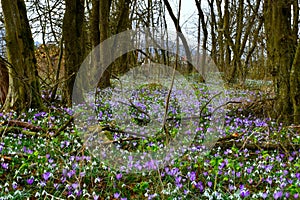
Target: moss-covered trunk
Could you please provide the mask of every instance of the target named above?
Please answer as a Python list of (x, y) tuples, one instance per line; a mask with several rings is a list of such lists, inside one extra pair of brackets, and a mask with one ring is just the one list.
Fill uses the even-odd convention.
[(10, 110), (12, 109), (21, 112), (25, 111), (30, 108), (44, 109), (42, 101), (35, 56), (34, 51), (34, 43), (27, 15), (25, 4), (23, 0), (17, 0), (13, 1), (7, 0), (1, 0), (4, 16), (6, 32), (7, 54), (8, 60), (12, 65), (9, 69), (9, 78), (10, 80), (8, 94), (4, 106), (4, 110)]

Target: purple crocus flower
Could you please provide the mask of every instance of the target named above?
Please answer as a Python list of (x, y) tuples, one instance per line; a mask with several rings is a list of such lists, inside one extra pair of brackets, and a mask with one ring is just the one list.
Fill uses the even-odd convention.
[(248, 167), (250, 168), (246, 168), (248, 169), (246, 170), (248, 174), (252, 174), (251, 173), (253, 169), (253, 167)]
[(172, 168), (169, 174), (169, 175), (174, 176), (178, 175), (176, 174), (179, 173), (179, 169), (175, 167), (176, 168)]
[(278, 199), (282, 197), (283, 194), (282, 191), (277, 191), (279, 192), (275, 192), (273, 195), (274, 199)]
[(1, 167), (6, 170), (8, 169), (8, 163), (1, 163)]
[(72, 184), (72, 188), (74, 189), (78, 188), (79, 184), (77, 182)]
[(178, 188), (181, 188), (182, 187), (181, 180), (182, 178), (183, 177), (179, 176), (175, 178), (175, 183)]
[(51, 173), (49, 172), (44, 172), (46, 173), (42, 174), (43, 179), (46, 181), (50, 178)]
[(268, 182), (271, 186), (272, 182), (272, 178), (268, 177), (266, 180), (266, 182)]
[(2, 151), (4, 147), (4, 143), (0, 143), (0, 153)]
[(118, 199), (120, 197), (120, 193), (115, 193), (114, 196), (115, 199)]
[(225, 163), (223, 161), (219, 166), (218, 168), (221, 170), (225, 167)]
[(58, 190), (61, 185), (56, 183), (53, 184), (53, 185), (56, 190)]
[(67, 175), (70, 179), (75, 173), (75, 170), (70, 170), (67, 174)]
[(244, 198), (250, 195), (250, 191), (248, 190), (242, 190), (240, 193), (241, 198)]
[(267, 198), (268, 194), (266, 193), (262, 193), (262, 198), (265, 199)]
[(12, 185), (13, 189), (17, 189), (18, 185), (15, 181)]
[(34, 183), (34, 178), (29, 178), (31, 179), (27, 179), (27, 184), (32, 185), (33, 181)]
[(231, 185), (230, 183), (229, 188), (230, 192), (231, 191), (235, 189), (234, 185)]
[(84, 172), (80, 172), (80, 177), (84, 177), (86, 173)]
[(202, 194), (203, 190), (204, 192), (204, 187), (202, 182), (201, 181), (196, 184), (196, 188), (198, 188)]
[(212, 182), (210, 181), (207, 183), (208, 187), (212, 187)]
[(122, 173), (120, 173), (116, 175), (116, 179), (119, 180), (122, 178)]
[(240, 184), (239, 188), (241, 189), (239, 190), (244, 190), (244, 188), (245, 188), (243, 184)]
[(41, 187), (42, 187), (46, 186), (46, 182), (42, 181), (40, 183)]
[(289, 198), (290, 197), (290, 193), (288, 192), (286, 192), (285, 195), (286, 198)]
[(192, 171), (193, 172), (189, 172), (188, 175), (189, 178), (191, 182), (192, 182), (196, 180), (196, 172)]
[(175, 182), (178, 183), (180, 183), (182, 178), (183, 177), (179, 176), (175, 178)]
[(82, 190), (78, 190), (76, 194), (77, 197), (78, 195), (78, 197), (82, 195)]
[(265, 169), (268, 173), (269, 172), (273, 169), (273, 166), (271, 165), (267, 165)]

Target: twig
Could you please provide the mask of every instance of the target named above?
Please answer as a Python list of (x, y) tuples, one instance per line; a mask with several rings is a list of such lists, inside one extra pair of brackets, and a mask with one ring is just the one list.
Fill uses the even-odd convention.
[(279, 146), (284, 150), (286, 154), (290, 157), (290, 155), (289, 150), (288, 152), (284, 145), (281, 144), (283, 143), (279, 143)]
[(246, 143), (249, 139), (255, 132), (252, 132), (245, 140), (241, 148), (240, 149), (240, 150), (244, 149), (244, 148), (246, 144)]
[(212, 114), (209, 114), (202, 117), (206, 117), (215, 113), (218, 109), (227, 105), (230, 104), (237, 103), (235, 104), (241, 103), (243, 102), (235, 101), (230, 101), (226, 102), (226, 103), (219, 106), (214, 109), (211, 113)]
[(207, 101), (203, 107), (202, 105), (202, 107), (199, 114), (201, 118), (202, 114), (203, 111), (211, 101), (222, 93), (223, 92), (220, 92), (216, 94), (208, 100), (208, 103)]
[[(56, 75), (55, 81), (58, 82), (59, 80), (61, 66), (63, 54), (63, 39), (64, 41), (63, 36), (60, 41), (59, 59), (58, 61)], [(51, 97), (50, 96), (50, 101), (53, 102), (55, 98), (58, 87), (58, 84), (56, 84), (52, 90)]]
[(260, 146), (255, 143), (254, 144), (261, 152), (263, 150)]
[(146, 120), (150, 122), (151, 121), (151, 117), (150, 116), (147, 112), (142, 110), (142, 109), (137, 106), (129, 99), (128, 101), (130, 102), (130, 105), (124, 102), (120, 101), (118, 101), (119, 103), (129, 106), (133, 107), (139, 111), (140, 112), (144, 114), (148, 117), (148, 120)]
[(254, 186), (256, 188), (260, 185), (263, 179), (261, 176), (262, 175), (259, 175), (260, 179), (258, 183)]
[(71, 116), (69, 120), (62, 125), (64, 126), (62, 126), (58, 129), (57, 129), (53, 135), (50, 137), (55, 137), (56, 136), (61, 132), (65, 130), (74, 119), (74, 117), (78, 116), (80, 114), (77, 113), (76, 115), (72, 116)]

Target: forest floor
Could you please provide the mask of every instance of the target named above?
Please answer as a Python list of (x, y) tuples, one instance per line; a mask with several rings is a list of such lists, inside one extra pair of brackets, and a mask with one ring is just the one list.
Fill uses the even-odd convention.
[[(268, 117), (268, 106), (272, 100), (266, 93), (253, 89), (247, 90), (243, 89), (237, 90), (227, 89), (225, 97), (215, 92), (210, 92), (204, 87), (198, 85), (194, 87), (196, 98), (182, 98), (183, 91), (177, 88), (174, 93), (179, 95), (170, 96), (167, 115), (162, 115), (165, 107), (164, 100), (168, 95), (168, 91), (160, 85), (148, 84), (135, 88), (128, 100), (111, 102), (99, 98), (95, 105), (96, 119), (84, 119), (84, 108), (69, 109), (55, 104), (49, 104), (49, 112), (37, 112), (33, 110), (19, 115), (15, 113), (0, 113), (0, 155), (1, 159), (0, 174), (0, 199), (152, 199), (300, 199), (300, 125), (285, 125)], [(154, 124), (154, 129), (145, 130)], [(165, 120), (164, 127), (158, 126)], [(221, 115), (214, 115), (222, 109)], [(158, 123), (154, 123), (153, 116)], [(130, 130), (129, 125), (134, 125)]]

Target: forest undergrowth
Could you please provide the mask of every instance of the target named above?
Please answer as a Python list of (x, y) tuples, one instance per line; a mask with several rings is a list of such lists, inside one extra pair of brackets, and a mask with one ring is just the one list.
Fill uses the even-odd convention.
[[(296, 125), (285, 125), (268, 117), (266, 106), (269, 98), (264, 93), (253, 90), (226, 90), (226, 101), (221, 105), (225, 112), (222, 128), (218, 129), (218, 135), (211, 148), (207, 150), (209, 144), (203, 143), (211, 131), (212, 112), (216, 111), (209, 106), (210, 102), (218, 95), (209, 93), (205, 87), (194, 87), (199, 101), (189, 100), (190, 105), (195, 105), (200, 112), (198, 116), (198, 126), (195, 130), (193, 140), (183, 149), (184, 153), (179, 156), (173, 156), (166, 165), (158, 168), (155, 162), (144, 162), (140, 161), (128, 162), (120, 168), (116, 167), (88, 149), (96, 146), (88, 146), (82, 138), (83, 131), (74, 125), (74, 110), (50, 103), (48, 112), (37, 112), (33, 110), (18, 115), (14, 112), (6, 113), (0, 113), (0, 131), (1, 135), (0, 148), (1, 165), (0, 170), (0, 199), (146, 199), (300, 199), (300, 127)], [(101, 147), (112, 146), (121, 152), (127, 152), (130, 156), (130, 152), (155, 153), (164, 148), (179, 135), (184, 118), (183, 114), (191, 108), (181, 106), (179, 98), (171, 96), (165, 129), (159, 129), (151, 135), (146, 137), (139, 133), (135, 134), (129, 131), (124, 131), (124, 127), (113, 120), (114, 110), (109, 103), (100, 98), (95, 104), (98, 123), (87, 125), (85, 130), (97, 135), (96, 139), (103, 139)], [(146, 127), (151, 121), (151, 117), (159, 107), (164, 107), (164, 96), (168, 91), (160, 85), (151, 84), (139, 86), (127, 102), (119, 104), (128, 107), (128, 114), (131, 118), (129, 123), (137, 126)], [(131, 156), (124, 158), (130, 161)], [(175, 90), (175, 94), (181, 92)]]

